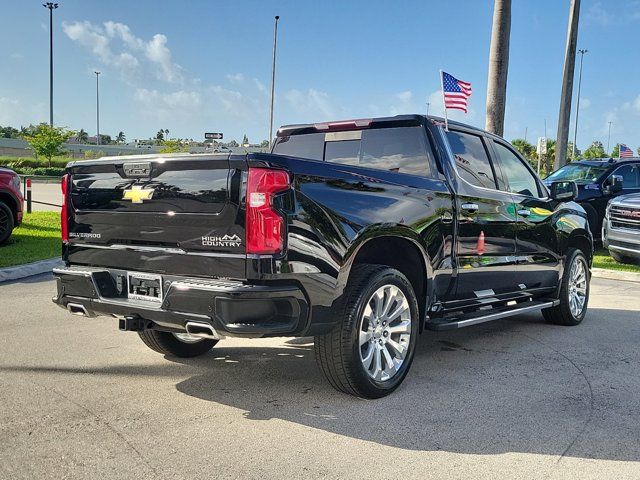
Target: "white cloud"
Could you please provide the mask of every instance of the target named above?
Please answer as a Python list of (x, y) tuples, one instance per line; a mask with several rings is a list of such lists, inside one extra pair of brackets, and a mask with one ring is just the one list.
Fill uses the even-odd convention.
[(182, 68), (172, 60), (172, 55), (167, 45), (167, 36), (160, 34), (155, 34), (149, 41), (145, 41), (132, 33), (130, 28), (125, 24), (109, 21), (100, 26), (87, 21), (77, 21), (72, 23), (63, 22), (63, 31), (71, 39), (91, 51), (105, 65), (114, 66), (123, 73), (128, 73), (140, 65), (140, 55), (144, 56), (155, 68), (157, 77), (169, 83), (180, 83), (183, 79)]
[(241, 73), (238, 73), (234, 74), (227, 74), (226, 76), (227, 80), (231, 82), (232, 83), (240, 83), (244, 81), (244, 75)]
[(580, 101), (580, 110), (584, 110), (589, 108), (591, 105), (591, 100), (587, 98), (582, 98), (581, 96)]
[(20, 60), (24, 58), (24, 55), (18, 52), (15, 52), (10, 55), (10, 58), (16, 60)]
[(289, 91), (284, 94), (284, 99), (297, 115), (301, 117), (300, 121), (307, 121), (330, 120), (338, 118), (343, 110), (336, 106), (332, 101), (329, 95), (325, 92), (310, 88), (305, 92), (295, 89)]
[(261, 81), (256, 78), (253, 79), (253, 80), (256, 87), (260, 93), (266, 94), (267, 92), (267, 88)]
[(585, 17), (585, 25), (594, 25), (607, 26), (611, 24), (615, 21), (615, 14), (611, 13), (603, 6), (601, 2), (595, 2), (587, 11)]
[(198, 113), (201, 105), (201, 94), (196, 91), (189, 91), (181, 90), (168, 93), (163, 93), (154, 89), (138, 88), (134, 95), (135, 100), (141, 105), (144, 110), (145, 115), (161, 120), (166, 120), (172, 118), (185, 118)]

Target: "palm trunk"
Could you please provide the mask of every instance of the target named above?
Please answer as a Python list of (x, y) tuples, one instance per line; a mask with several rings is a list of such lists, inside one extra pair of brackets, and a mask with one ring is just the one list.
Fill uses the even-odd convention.
[(504, 120), (509, 53), (509, 48), (511, 21), (511, 0), (495, 0), (489, 62), (487, 95), (486, 118), (486, 130), (502, 137), (504, 130)]

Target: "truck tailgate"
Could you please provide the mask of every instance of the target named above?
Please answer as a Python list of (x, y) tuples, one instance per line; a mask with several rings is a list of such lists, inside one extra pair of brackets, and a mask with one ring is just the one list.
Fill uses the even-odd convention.
[(63, 254), (69, 263), (164, 273), (198, 275), (212, 277), (244, 278), (246, 261), (243, 196), (243, 180), (247, 166), (245, 155), (183, 155), (120, 159), (114, 158), (72, 164), (67, 171), (71, 176), (69, 201), (70, 205), (69, 241)]

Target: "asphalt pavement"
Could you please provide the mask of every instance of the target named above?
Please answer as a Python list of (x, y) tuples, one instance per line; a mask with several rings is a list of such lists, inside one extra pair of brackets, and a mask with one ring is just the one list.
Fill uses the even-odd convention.
[(449, 332), (426, 332), (419, 341), (415, 361), (405, 382), (393, 395), (375, 402), (356, 399), (333, 391), (316, 370), (310, 339), (224, 340), (205, 357), (189, 360), (166, 358), (146, 348), (135, 333), (118, 332), (116, 320), (104, 317), (89, 319), (72, 316), (51, 303), (55, 285), (49, 274), (0, 286), (0, 479), (66, 478), (70, 479), (337, 478), (424, 478), (640, 479), (640, 284), (594, 278), (589, 313), (579, 327), (548, 326), (537, 313)]

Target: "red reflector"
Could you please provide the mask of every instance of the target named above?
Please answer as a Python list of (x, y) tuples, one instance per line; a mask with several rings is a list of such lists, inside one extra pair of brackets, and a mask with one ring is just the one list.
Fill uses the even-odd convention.
[(273, 195), (290, 187), (289, 176), (286, 171), (263, 168), (249, 168), (247, 187), (246, 210), (246, 252), (252, 254), (268, 254), (279, 253), (283, 250), (284, 242), (284, 219), (272, 206)]
[(61, 235), (63, 243), (68, 243), (69, 239), (69, 218), (68, 199), (70, 187), (70, 178), (71, 178), (69, 174), (65, 174), (62, 178), (61, 183), (61, 188), (63, 197), (62, 201), (61, 212)]

